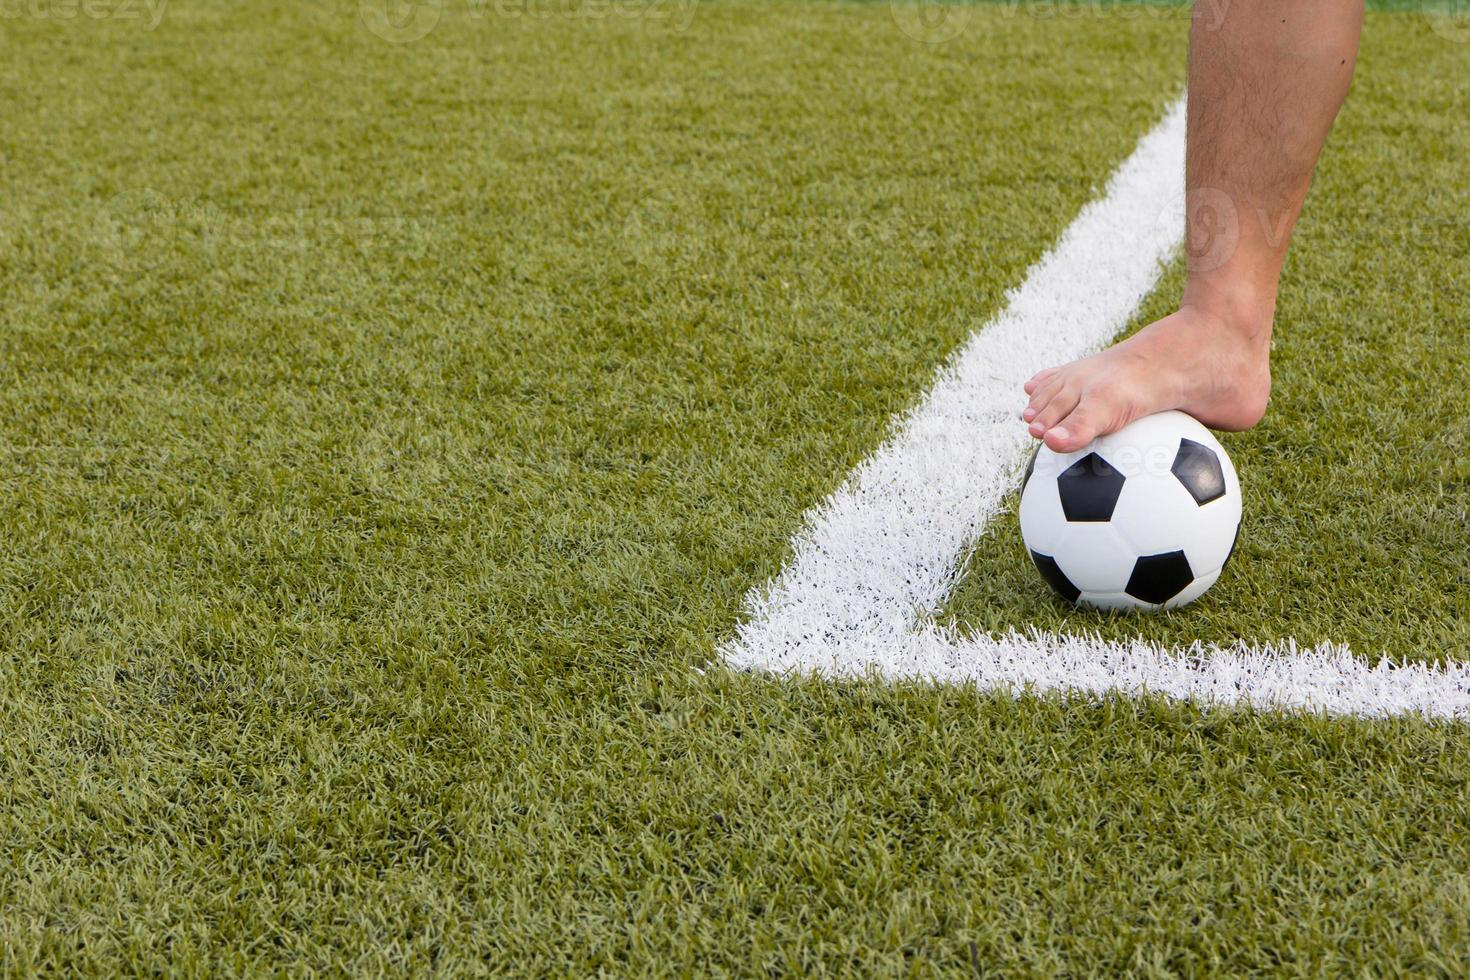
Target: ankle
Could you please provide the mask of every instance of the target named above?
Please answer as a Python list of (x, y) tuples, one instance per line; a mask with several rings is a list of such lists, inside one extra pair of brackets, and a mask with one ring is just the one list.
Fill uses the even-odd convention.
[(1181, 312), (1209, 319), (1250, 344), (1269, 345), (1274, 321), (1275, 291), (1271, 290), (1268, 294), (1248, 289), (1238, 290), (1225, 290), (1191, 285), (1186, 287), (1180, 305)]

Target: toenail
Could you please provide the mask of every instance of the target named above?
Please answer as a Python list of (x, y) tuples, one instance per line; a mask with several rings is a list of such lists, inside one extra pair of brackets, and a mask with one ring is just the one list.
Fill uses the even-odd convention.
[(1028, 408), (1023, 412), (1022, 417), (1025, 421), (1030, 421), (1035, 418), (1037, 413), (1035, 409)]

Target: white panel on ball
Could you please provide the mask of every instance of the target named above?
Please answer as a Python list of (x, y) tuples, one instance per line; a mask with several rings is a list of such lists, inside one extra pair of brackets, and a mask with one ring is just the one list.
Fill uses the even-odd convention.
[(1217, 579), (1234, 545), (1242, 513), (1239, 481), (1226, 451), (1202, 424), (1180, 411), (1148, 416), (1074, 453), (1058, 454), (1040, 446), (1023, 490), (1020, 510), (1023, 539), (1047, 582), (1067, 600), (1107, 608), (1155, 608), (1181, 606), (1201, 596)]

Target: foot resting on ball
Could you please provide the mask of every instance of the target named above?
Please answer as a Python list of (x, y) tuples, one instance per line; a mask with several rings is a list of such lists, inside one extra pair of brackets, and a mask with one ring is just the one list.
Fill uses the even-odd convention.
[(1031, 399), (1022, 416), (1031, 434), (1056, 452), (1071, 452), (1146, 415), (1178, 408), (1211, 428), (1232, 431), (1249, 429), (1263, 418), (1270, 389), (1270, 318), (1263, 328), (1238, 325), (1186, 305), (1101, 353), (1035, 374), (1023, 387)]

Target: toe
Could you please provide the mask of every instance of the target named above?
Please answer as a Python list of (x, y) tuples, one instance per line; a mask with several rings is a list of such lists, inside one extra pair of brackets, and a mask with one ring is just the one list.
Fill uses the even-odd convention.
[(1030, 379), (1024, 383), (1023, 389), (1027, 395), (1032, 395), (1047, 380), (1056, 374), (1056, 369), (1046, 369), (1037, 373)]
[(1027, 422), (1032, 422), (1045, 411), (1061, 390), (1063, 385), (1063, 379), (1059, 376), (1053, 375), (1037, 383), (1037, 387), (1033, 390), (1028, 404), (1022, 415), (1022, 419)]
[(1077, 391), (1069, 387), (1062, 387), (1030, 420), (1029, 431), (1034, 437), (1041, 438), (1051, 428), (1074, 410), (1078, 402)]
[(1091, 437), (1087, 437), (1080, 434), (1074, 434), (1072, 428), (1067, 425), (1059, 425), (1043, 432), (1043, 440), (1047, 447), (1058, 453), (1068, 453), (1073, 452), (1081, 448), (1091, 441)]
[(1107, 430), (1102, 421), (1110, 415), (1106, 407), (1097, 402), (1085, 400), (1047, 429), (1044, 434), (1046, 445), (1054, 451), (1061, 453), (1074, 452), (1081, 449)]

